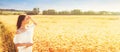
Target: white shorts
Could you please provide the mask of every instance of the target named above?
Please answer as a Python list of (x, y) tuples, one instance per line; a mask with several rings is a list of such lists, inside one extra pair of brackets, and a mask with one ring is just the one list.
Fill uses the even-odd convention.
[(25, 46), (19, 46), (21, 47), (16, 47), (18, 48), (18, 52), (32, 52), (32, 46), (26, 48)]

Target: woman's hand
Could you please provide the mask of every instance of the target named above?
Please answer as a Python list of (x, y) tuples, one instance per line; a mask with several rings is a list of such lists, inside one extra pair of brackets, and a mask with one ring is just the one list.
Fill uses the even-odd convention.
[(30, 15), (29, 17), (28, 15), (26, 19), (31, 19)]

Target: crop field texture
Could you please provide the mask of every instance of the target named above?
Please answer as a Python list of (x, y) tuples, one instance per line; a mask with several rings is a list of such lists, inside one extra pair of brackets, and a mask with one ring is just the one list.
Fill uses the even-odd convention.
[[(33, 39), (34, 43), (33, 48), (33, 52), (120, 52), (120, 16), (115, 16), (95, 15), (78, 15), (34, 15), (36, 16), (31, 16), (37, 23), (38, 24), (35, 29), (34, 31), (34, 35)], [(4, 23), (8, 30), (9, 30), (15, 35), (16, 28), (16, 24), (18, 15), (0, 15), (0, 21)], [(0, 40), (4, 40), (5, 39), (1, 39), (0, 37)], [(1, 41), (0, 44), (2, 44)], [(1, 48), (0, 50), (2, 50)]]

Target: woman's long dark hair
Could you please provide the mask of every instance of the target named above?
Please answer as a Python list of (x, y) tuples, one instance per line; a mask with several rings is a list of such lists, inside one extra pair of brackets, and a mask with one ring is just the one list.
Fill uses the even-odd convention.
[(19, 15), (17, 22), (17, 28), (18, 30), (21, 26), (23, 20), (25, 19), (26, 15)]

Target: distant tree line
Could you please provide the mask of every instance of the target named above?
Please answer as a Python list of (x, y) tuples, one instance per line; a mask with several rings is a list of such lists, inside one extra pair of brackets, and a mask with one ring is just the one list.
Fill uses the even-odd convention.
[(10, 9), (0, 9), (0, 15), (18, 15), (24, 13), (24, 10), (20, 10)]
[[(2, 15), (6, 14), (10, 14), (17, 15), (24, 13), (28, 14), (29, 15), (40, 15), (38, 14), (45, 15), (120, 15), (120, 12), (116, 12), (102, 11), (97, 11), (99, 12), (91, 11), (83, 11), (79, 9), (75, 9), (70, 11), (57, 11), (53, 9), (43, 10), (40, 14), (40, 9), (38, 8), (32, 8), (34, 9), (30, 11), (28, 10), (22, 10), (8, 9), (0, 9), (0, 14), (4, 14)], [(5, 12), (8, 11), (10, 12)]]
[(56, 10), (52, 9), (47, 9), (49, 10), (45, 10), (41, 13), (44, 15), (120, 15), (120, 12), (114, 12), (102, 11), (97, 12), (93, 11), (83, 11), (79, 9), (75, 9), (70, 11), (60, 11), (56, 12)]
[(39, 8), (33, 8), (33, 10), (31, 11), (25, 11), (26, 14), (31, 15), (38, 15), (40, 11), (39, 12)]
[(18, 15), (23, 14), (34, 15), (38, 15), (39, 13), (39, 8), (33, 8), (33, 10), (32, 11), (28, 10), (21, 10), (9, 9), (0, 9), (0, 15)]

